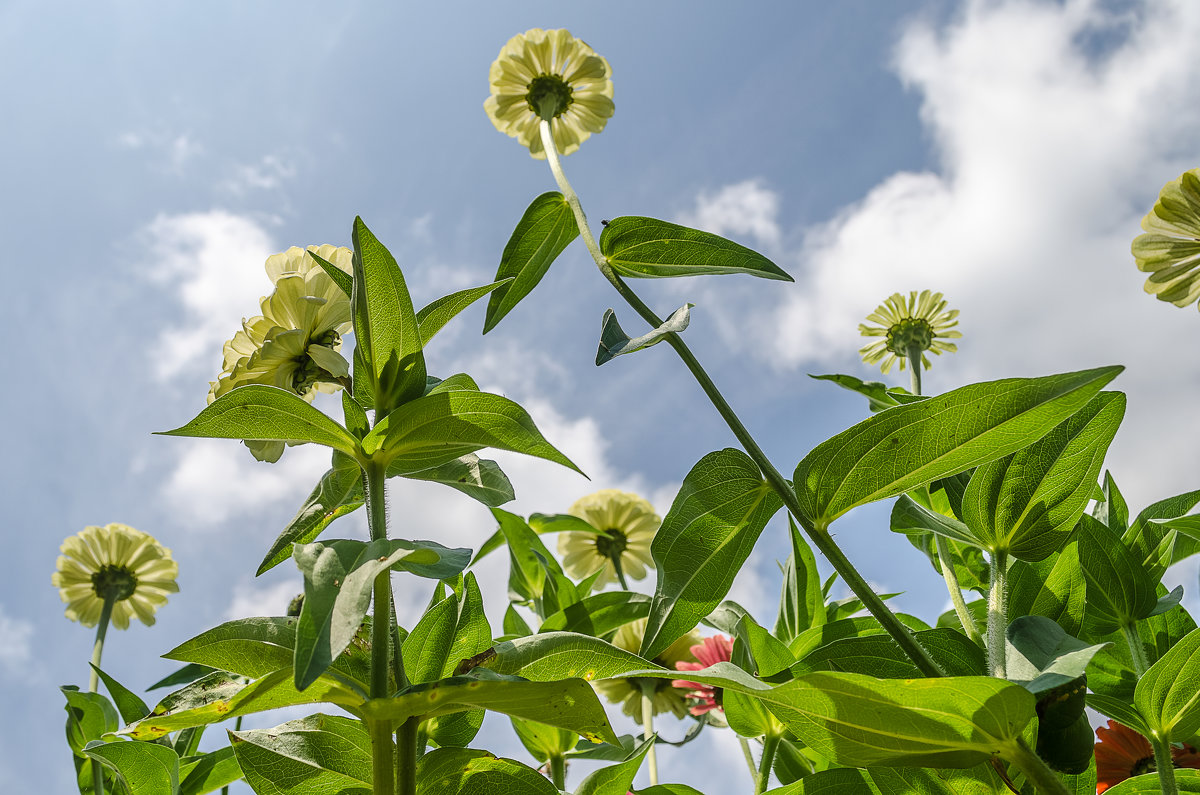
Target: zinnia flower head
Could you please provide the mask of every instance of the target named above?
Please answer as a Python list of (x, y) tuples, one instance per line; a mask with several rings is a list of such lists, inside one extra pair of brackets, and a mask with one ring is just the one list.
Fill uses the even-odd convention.
[(1142, 220), (1141, 225), (1145, 233), (1134, 239), (1131, 249), (1139, 270), (1150, 273), (1144, 289), (1161, 300), (1183, 307), (1200, 299), (1200, 169), (1192, 169), (1163, 187), (1153, 208)]
[[(730, 661), (732, 656), (732, 641), (730, 637), (720, 634), (705, 638), (700, 644), (692, 646), (690, 650), (696, 661), (678, 661), (675, 666), (679, 671), (697, 671), (723, 661)], [(689, 710), (692, 715), (698, 716), (713, 710), (723, 710), (722, 701), (722, 689), (700, 683), (684, 680), (673, 680), (672, 685), (687, 692), (689, 698), (697, 700)]]
[(607, 61), (566, 30), (545, 30), (534, 28), (511, 38), (491, 66), (489, 76), (491, 92), (483, 106), (496, 128), (529, 148), (531, 156), (541, 160), (546, 157), (539, 130), (539, 121), (549, 120), (557, 151), (564, 155), (574, 152), (583, 140), (602, 130), (614, 111), (611, 70)]
[[(1140, 734), (1110, 719), (1106, 726), (1095, 729), (1099, 741), (1095, 745), (1095, 756), (1097, 775), (1097, 794), (1102, 793), (1109, 788), (1129, 778), (1156, 770), (1153, 750), (1148, 740)], [(1174, 767), (1200, 769), (1200, 757), (1195, 748), (1185, 744), (1181, 748), (1171, 747)]]
[[(352, 328), (350, 300), (304, 249), (293, 247), (285, 252), (268, 257), (265, 268), (276, 289), (260, 301), (261, 315), (243, 321), (243, 328), (224, 344), (222, 374), (210, 385), (208, 403), (241, 385), (262, 384), (286, 389), (311, 402), (317, 391), (332, 393), (341, 388), (339, 378), (348, 374), (348, 365), (339, 354), (343, 335)], [(352, 250), (326, 244), (308, 248), (349, 274), (352, 268)], [(247, 445), (259, 460), (275, 461), (282, 454), (284, 443), (248, 441)]]
[(642, 579), (654, 565), (650, 550), (651, 543), (661, 523), (651, 504), (637, 495), (608, 488), (581, 498), (570, 507), (567, 513), (582, 519), (595, 528), (597, 532), (571, 531), (559, 533), (558, 547), (566, 574), (579, 581), (600, 569), (601, 573), (593, 586), (598, 589), (617, 580), (613, 558), (619, 558), (624, 575), (633, 579)]
[(962, 337), (961, 333), (952, 329), (957, 323), (958, 310), (946, 310), (946, 303), (942, 294), (924, 290), (919, 293), (912, 291), (906, 300), (899, 292), (894, 294), (867, 316), (867, 320), (880, 325), (874, 326), (859, 324), (860, 334), (867, 337), (884, 337), (861, 348), (859, 352), (865, 364), (881, 363), (881, 370), (885, 375), (898, 359), (900, 370), (906, 369), (909, 352), (914, 348), (919, 351), (924, 369), (931, 366), (925, 352), (932, 351), (935, 355), (956, 351), (956, 345), (944, 340)]
[(66, 616), (90, 628), (98, 623), (106, 595), (115, 599), (110, 621), (119, 629), (127, 629), (131, 615), (135, 615), (146, 625), (154, 625), (156, 609), (166, 603), (168, 594), (179, 591), (175, 580), (178, 568), (169, 550), (159, 544), (152, 536), (123, 524), (111, 523), (102, 527), (89, 526), (79, 533), (64, 540), (51, 583), (59, 589), (62, 601), (67, 603)]
[[(593, 687), (611, 703), (620, 704), (623, 712), (636, 720), (641, 720), (642, 691), (641, 682), (649, 682), (653, 687), (652, 714), (669, 712), (682, 719), (687, 713), (687, 692), (675, 686), (672, 681), (663, 679), (618, 678), (595, 681)], [(654, 664), (675, 671), (678, 663), (694, 661), (692, 650), (702, 640), (696, 631), (692, 630), (653, 659)], [(648, 620), (644, 618), (624, 625), (617, 631), (612, 641), (613, 645), (636, 654), (640, 648)]]

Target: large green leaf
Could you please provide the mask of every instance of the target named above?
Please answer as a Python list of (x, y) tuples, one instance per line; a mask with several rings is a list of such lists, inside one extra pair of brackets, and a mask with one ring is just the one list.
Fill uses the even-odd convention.
[(421, 337), (412, 302), (399, 266), (391, 254), (359, 218), (355, 218), (352, 232), (354, 292), (351, 298), (355, 343), (355, 395), (365, 406), (374, 408), (378, 417), (386, 416), (392, 409), (421, 395), (425, 387), (426, 376)]
[(471, 453), (423, 471), (404, 473), (405, 478), (440, 483), (463, 493), (488, 507), (497, 507), (515, 499), (515, 494), (510, 481), (495, 461), (480, 458)]
[(76, 755), (81, 754), (84, 747), (90, 742), (98, 740), (105, 734), (116, 731), (120, 726), (120, 721), (117, 711), (103, 694), (80, 692), (76, 686), (64, 686), (60, 688), (66, 700), (65, 709), (67, 713), (66, 734), (69, 746)]
[(779, 612), (773, 634), (787, 644), (802, 632), (812, 627), (824, 624), (827, 619), (821, 582), (815, 559), (811, 549), (789, 515), (789, 532), (792, 550), (784, 566)]
[(96, 741), (85, 747), (83, 753), (113, 771), (131, 795), (176, 795), (179, 791), (179, 758), (170, 747), (154, 743), (130, 742), (115, 742), (107, 743)]
[(427, 395), (407, 403), (378, 422), (362, 443), (364, 451), (395, 472), (404, 474), (426, 470), (486, 447), (511, 451), (546, 459), (580, 471), (574, 464), (545, 440), (526, 411), (516, 403), (496, 394), (460, 390)]
[(744, 273), (771, 279), (793, 281), (790, 276), (767, 258), (750, 249), (714, 234), (650, 218), (626, 216), (613, 219), (603, 229), (599, 242), (600, 249), (613, 269), (621, 275), (631, 277), (666, 277), (713, 274)]
[[(526, 210), (505, 247), (496, 276), (497, 282), (503, 284), (490, 297), (482, 333), (487, 333), (527, 295), (534, 289), (555, 259), (579, 234), (571, 209), (560, 192), (548, 192), (536, 197)], [(511, 278), (507, 285), (501, 282)]]
[(1006, 656), (1007, 678), (1021, 684), (1038, 696), (1077, 680), (1085, 674), (1089, 663), (1107, 644), (1090, 645), (1068, 634), (1056, 622), (1041, 616), (1022, 616), (1013, 621), (1006, 630)]
[(767, 791), (766, 795), (910, 795), (915, 792), (924, 795), (997, 795), (1008, 791), (991, 772), (990, 767), (965, 770), (936, 770), (916, 768), (881, 768), (873, 769), (835, 768), (815, 773), (789, 785)]
[(973, 546), (980, 546), (980, 543), (965, 524), (954, 518), (920, 504), (909, 495), (901, 494), (893, 505), (890, 522), (891, 531), (906, 534), (933, 533), (955, 541)]
[(802, 514), (798, 518), (812, 526), (825, 526), (854, 507), (896, 495), (916, 487), (1002, 457), (1036, 441), (1083, 406), (1123, 368), (1115, 366), (1030, 379), (1012, 379), (969, 385), (933, 398), (883, 411), (815, 447), (798, 465), (793, 479)]
[[(833, 640), (807, 653), (800, 660), (811, 669), (842, 671), (866, 674), (883, 679), (919, 678), (922, 673), (900, 647), (887, 634), (872, 634)], [(951, 676), (983, 675), (986, 671), (985, 660), (982, 650), (957, 629), (937, 628), (915, 632), (916, 638), (945, 672)]]
[(295, 626), (298, 619), (286, 617), (255, 617), (230, 621), (206, 631), (174, 648), (163, 656), (168, 659), (194, 663), (252, 678), (257, 678), (292, 664), (295, 642)]
[[(1161, 795), (1162, 791), (1161, 781), (1157, 773), (1150, 773), (1136, 776), (1125, 780), (1106, 790), (1106, 795)], [(1178, 792), (1182, 795), (1200, 795), (1200, 771), (1184, 769), (1175, 770), (1175, 778)]]
[(225, 746), (214, 751), (181, 759), (179, 772), (180, 780), (179, 795), (205, 795), (241, 779), (243, 775), (232, 748)]
[(1080, 564), (1077, 540), (1072, 540), (1056, 554), (1042, 561), (1032, 563), (1015, 560), (1009, 570), (1009, 615), (1016, 617), (1028, 615), (1043, 616), (1054, 621), (1069, 635), (1078, 635), (1082, 629), (1086, 600), (1086, 582)]
[(907, 390), (901, 388), (889, 387), (881, 382), (865, 382), (856, 377), (843, 374), (833, 374), (813, 375), (809, 374), (812, 379), (829, 381), (843, 388), (861, 395), (868, 400), (869, 409), (873, 412), (877, 412), (900, 405), (900, 401), (893, 395), (897, 392), (907, 394)]
[(1019, 559), (1030, 561), (1042, 560), (1059, 549), (1076, 524), (1093, 495), (1103, 459), (1124, 414), (1126, 399), (1122, 393), (1106, 392), (1098, 395), (1036, 442), (1009, 455), (980, 466), (971, 479), (964, 496), (962, 518), (979, 544), (992, 552), (1006, 552)]
[(369, 795), (371, 791), (371, 741), (361, 722), (341, 717), (316, 714), (266, 730), (235, 731), (229, 732), (231, 744), (247, 781), (256, 792), (278, 795), (310, 795), (314, 793), (337, 793), (341, 795)]
[(500, 279), (493, 283), (459, 291), (435, 300), (416, 313), (416, 321), (420, 332), (422, 348), (452, 319), (478, 299), (500, 288), (511, 285), (512, 279)]
[(426, 718), (477, 708), (481, 708), (570, 730), (594, 742), (617, 741), (603, 709), (589, 683), (578, 678), (549, 681), (530, 681), (521, 677), (498, 674), (484, 668), (477, 668), (471, 673), (413, 686), (388, 699), (371, 699), (361, 708), (367, 719), (388, 720), (397, 725), (412, 716)]
[(589, 596), (547, 617), (540, 626), (539, 632), (558, 631), (576, 632), (599, 637), (614, 631), (624, 624), (646, 617), (650, 611), (651, 598), (642, 594), (626, 591), (606, 591)]
[[(1189, 527), (1194, 526), (1195, 519), (1180, 522), (1168, 521), (1177, 519), (1193, 509), (1200, 500), (1200, 489), (1177, 495), (1154, 503), (1142, 510), (1122, 537), (1123, 542), (1145, 563), (1152, 578), (1158, 581), (1167, 565), (1180, 559), (1198, 547), (1193, 534), (1188, 532)], [(1180, 554), (1172, 554), (1165, 560), (1161, 560), (1154, 554), (1160, 547), (1169, 530), (1176, 528), (1189, 537), (1180, 546)]]
[(165, 697), (146, 718), (127, 726), (119, 732), (138, 740), (152, 740), (179, 729), (207, 725), (238, 716), (282, 707), (318, 703), (333, 703), (352, 711), (363, 703), (363, 696), (357, 689), (341, 680), (328, 675), (321, 677), (302, 692), (293, 687), (291, 669), (282, 669), (248, 683), (245, 678), (222, 671), (215, 672)]
[(493, 648), (493, 654), (479, 663), (498, 673), (517, 675), (530, 680), (546, 681), (575, 677), (581, 677), (591, 680), (615, 676), (623, 672), (647, 666), (649, 661), (598, 638), (570, 632), (546, 632), (497, 644)]
[(1157, 661), (1138, 682), (1134, 694), (1134, 704), (1150, 728), (1173, 742), (1180, 742), (1190, 737), (1200, 728), (1200, 628), (1188, 634)]
[(294, 393), (276, 387), (263, 385), (246, 385), (235, 389), (217, 399), (186, 425), (159, 435), (268, 441), (273, 440), (294, 443), (310, 442), (330, 447), (352, 456), (358, 454), (358, 442), (346, 429)]
[(521, 517), (494, 507), (492, 513), (499, 523), (499, 531), (510, 551), (510, 573), (508, 587), (510, 601), (539, 603), (546, 585), (547, 566), (558, 567), (557, 559), (553, 557), (534, 531)]
[(723, 600), (769, 519), (783, 506), (780, 498), (764, 480), (756, 464), (742, 451), (728, 448), (705, 455), (687, 475), (650, 548), (658, 573), (656, 589), (642, 643), (641, 656), (653, 659), (692, 628)]
[(304, 577), (305, 597), (296, 631), (294, 674), (297, 689), (302, 690), (324, 672), (355, 636), (371, 602), (373, 583), (378, 575), (390, 569), (404, 570), (422, 576), (444, 579), (462, 571), (470, 560), (470, 549), (447, 549), (436, 542), (381, 539), (373, 541), (342, 540), (294, 546), (294, 557)]
[(654, 743), (654, 738), (652, 737), (641, 743), (629, 758), (619, 763), (598, 769), (586, 777), (576, 789), (574, 795), (627, 795), (645, 756)]
[(1078, 532), (1080, 565), (1085, 579), (1087, 600), (1086, 615), (1087, 622), (1094, 631), (1105, 632), (1147, 617), (1153, 612), (1157, 602), (1155, 585), (1142, 563), (1114, 532), (1090, 516), (1084, 515), (1081, 519)]
[(558, 790), (547, 778), (533, 769), (507, 758), (498, 758), (484, 750), (460, 748), (439, 748), (421, 756), (417, 764), (417, 795), (495, 795), (500, 792), (524, 795), (558, 795)]
[(326, 472), (292, 519), (272, 545), (256, 572), (256, 576), (260, 576), (275, 566), (291, 557), (293, 544), (305, 544), (314, 540), (334, 519), (352, 512), (364, 504), (361, 468), (355, 459), (339, 451), (334, 451), (331, 469)]
[(141, 698), (113, 678), (95, 665), (90, 665), (104, 683), (120, 715), (121, 719), (127, 723), (142, 718), (149, 714), (150, 710)]
[(405, 669), (411, 682), (416, 684), (434, 681), (450, 675), (462, 660), (473, 657), (491, 646), (491, 631), (484, 612), (481, 594), (473, 572), (465, 574), (462, 599), (454, 592), (427, 610), (405, 640), (403, 646)]

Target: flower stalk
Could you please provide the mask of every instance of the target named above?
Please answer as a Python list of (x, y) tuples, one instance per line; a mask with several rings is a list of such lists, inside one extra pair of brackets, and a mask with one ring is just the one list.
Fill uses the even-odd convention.
[[(826, 527), (813, 527), (803, 518), (798, 499), (786, 480), (771, 463), (685, 343), (676, 333), (669, 333), (664, 338), (684, 363), (744, 449), (760, 469), (769, 484), (804, 529), (812, 542), (826, 557), (853, 592), (926, 676), (943, 676), (944, 672), (860, 575), (829, 535)], [(540, 130), (549, 165), (559, 188), (573, 213), (582, 238), (600, 271), (629, 305), (654, 329), (664, 323), (624, 282), (612, 268), (600, 250), (590, 228), (578, 197), (567, 179), (556, 151), (549, 124), (543, 121)]]
[(774, 758), (780, 741), (780, 734), (768, 730), (763, 740), (763, 749), (758, 768), (755, 787), (755, 795), (762, 795), (768, 787)]
[[(639, 681), (641, 692), (641, 711), (643, 730), (643, 739), (647, 740), (654, 736), (653, 718), (653, 699), (655, 684), (653, 680), (644, 679)], [(655, 744), (651, 744), (648, 750), (646, 758), (650, 782), (653, 787), (658, 784), (658, 773)]]
[[(392, 613), (391, 608), (392, 601), (390, 569), (377, 575), (373, 584), (373, 610), (371, 640), (370, 698), (387, 698), (391, 695), (389, 685)], [(403, 749), (397, 751), (389, 721), (368, 720), (367, 726), (372, 742), (373, 795), (394, 795), (397, 780), (407, 781), (402, 771), (399, 777), (395, 773), (397, 758), (415, 760), (415, 735), (402, 737), (413, 747), (410, 755)], [(385, 474), (384, 466), (368, 461), (363, 468), (370, 536), (372, 541), (387, 539), (386, 515)], [(408, 775), (413, 778), (411, 789), (400, 791), (406, 795), (415, 792), (415, 767)]]
[(982, 643), (983, 641), (975, 622), (974, 618), (966, 604), (954, 567), (952, 554), (948, 539), (941, 535), (934, 533), (935, 547), (940, 567), (956, 614), (959, 619), (968, 638), (974, 643)]
[(1168, 739), (1155, 733), (1149, 740), (1154, 751), (1155, 764), (1159, 779), (1161, 792), (1165, 795), (1178, 795), (1179, 791), (1175, 773), (1175, 768), (1171, 749)]
[[(107, 630), (117, 598), (116, 590), (109, 588), (103, 596), (103, 603), (97, 629), (91, 660), (91, 670), (89, 682), (89, 692), (94, 693), (98, 691), (99, 677), (98, 672), (100, 668), (103, 649)], [(91, 765), (94, 795), (104, 795), (105, 791), (103, 770), (103, 766), (97, 759), (91, 759)]]
[(987, 636), (986, 640), (989, 668), (992, 676), (1006, 679), (1006, 653), (1007, 603), (1007, 577), (1008, 555), (1005, 550), (993, 551), (992, 559), (987, 620)]

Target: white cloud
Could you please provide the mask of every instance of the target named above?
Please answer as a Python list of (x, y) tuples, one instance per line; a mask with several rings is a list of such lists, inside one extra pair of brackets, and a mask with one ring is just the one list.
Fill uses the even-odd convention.
[[(1200, 60), (1177, 57), (1200, 39), (1200, 5), (1179, 0), (1145, 5), (1128, 15), (1106, 12), (1098, 2), (1072, 0), (1059, 4), (1016, 2), (967, 3), (959, 19), (942, 29), (920, 21), (907, 28), (895, 53), (895, 67), (901, 79), (921, 96), (921, 117), (940, 161), (936, 172), (893, 174), (826, 223), (808, 230), (790, 268), (798, 280), (773, 312), (737, 312), (740, 323), (722, 322), (730, 344), (752, 348), (757, 340), (771, 340), (760, 352), (778, 367), (844, 367), (862, 342), (856, 325), (888, 294), (928, 288), (941, 291), (962, 313), (960, 354), (940, 359), (927, 381), (935, 391), (971, 380), (1125, 363), (1130, 369), (1113, 385), (1131, 394), (1129, 417), (1114, 447), (1117, 477), (1135, 505), (1190, 487), (1200, 461), (1195, 449), (1172, 448), (1172, 473), (1156, 465), (1164, 445), (1164, 418), (1170, 418), (1172, 439), (1200, 428), (1192, 408), (1200, 377), (1200, 355), (1193, 344), (1196, 311), (1184, 312), (1145, 296), (1128, 248), (1160, 185), (1200, 161)], [(726, 190), (733, 196), (748, 191), (743, 182)], [(757, 328), (748, 334), (745, 317), (757, 318)], [(700, 208), (722, 205), (702, 196)]]
[(724, 236), (742, 237), (752, 235), (764, 248), (773, 249), (779, 245), (781, 231), (778, 223), (779, 195), (764, 186), (758, 178), (726, 186), (714, 192), (704, 192), (697, 198), (695, 209), (680, 216), (679, 223)]
[(258, 301), (272, 286), (262, 267), (266, 258), (279, 249), (257, 221), (221, 210), (176, 215), (160, 215), (142, 232), (149, 250), (146, 259), (147, 276), (175, 294), (183, 309), (183, 323), (162, 331), (152, 353), (153, 365), (158, 378), (167, 380), (196, 366), (203, 367), (215, 377), (219, 371), (221, 346), (236, 332), (243, 317), (258, 314)]
[(118, 135), (115, 143), (121, 148), (133, 151), (146, 151), (161, 156), (162, 160), (156, 167), (172, 174), (181, 174), (189, 163), (204, 152), (204, 147), (186, 133), (175, 133), (161, 129), (148, 130), (144, 129), (127, 131)]
[(33, 624), (28, 621), (12, 617), (7, 614), (7, 608), (0, 603), (0, 637), (4, 637), (4, 643), (0, 645), (0, 665), (14, 673), (22, 671), (31, 658), (31, 642), (33, 634)]
[(274, 584), (260, 587), (247, 583), (240, 583), (235, 587), (231, 601), (223, 616), (227, 621), (248, 617), (284, 615), (292, 599), (303, 592), (303, 582), (299, 579), (292, 579)]
[(330, 454), (327, 448), (314, 445), (303, 445), (287, 449), (279, 462), (268, 464), (256, 461), (242, 444), (222, 439), (189, 439), (162, 491), (162, 498), (183, 523), (199, 529), (215, 529), (229, 520), (286, 500), (294, 501), (298, 505), (329, 466)]
[(242, 196), (254, 190), (276, 190), (297, 175), (298, 169), (292, 161), (280, 155), (271, 154), (263, 157), (256, 163), (234, 166), (232, 175), (221, 184), (225, 190), (237, 196)]

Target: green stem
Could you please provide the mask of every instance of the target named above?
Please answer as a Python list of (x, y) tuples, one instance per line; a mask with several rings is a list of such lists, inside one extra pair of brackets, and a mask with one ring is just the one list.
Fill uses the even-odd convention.
[[(236, 732), (242, 729), (243, 720), (243, 716), (239, 716), (235, 719), (235, 724), (234, 731)], [(229, 785), (224, 785), (221, 790), (221, 795), (228, 795), (229, 791)]]
[(1138, 679), (1145, 675), (1150, 666), (1135, 622), (1122, 624), (1120, 628), (1130, 650), (1133, 663)]
[(992, 555), (987, 621), (987, 635), (986, 642), (990, 672), (993, 677), (1006, 678), (1006, 655), (1005, 651), (1007, 620), (1007, 575), (1008, 555), (1006, 551), (994, 551)]
[(934, 537), (939, 563), (954, 609), (967, 636), (973, 643), (981, 643), (982, 639), (973, 617), (968, 608), (962, 593), (953, 564), (953, 558), (948, 539), (935, 533)]
[(407, 719), (396, 732), (397, 755), (396, 784), (396, 792), (400, 795), (413, 795), (416, 791), (416, 773), (418, 742), (418, 734), (420, 719), (417, 715)]
[(738, 735), (739, 742), (748, 767), (751, 779), (757, 783), (757, 766), (754, 760), (747, 738), (740, 735)]
[(773, 762), (780, 739), (780, 735), (770, 732), (764, 736), (764, 744), (756, 778), (755, 795), (760, 795), (766, 791), (769, 783)]
[[(643, 740), (654, 736), (653, 719), (653, 693), (657, 683), (653, 680), (645, 680), (637, 682), (641, 689), (641, 713), (643, 729)], [(658, 785), (658, 774), (655, 744), (651, 744), (646, 757), (651, 786)]]
[[(391, 662), (391, 604), (392, 600), (390, 570), (385, 570), (376, 577), (373, 586), (373, 610), (371, 640), (370, 696), (374, 699), (391, 697), (389, 678)], [(372, 743), (373, 794), (378, 795), (394, 795), (396, 782), (394, 769), (396, 750), (388, 721), (367, 721)], [(372, 541), (387, 539), (385, 485), (385, 472), (383, 467), (373, 462), (364, 465), (368, 523)]]
[(914, 395), (922, 395), (921, 372), (921, 349), (912, 346), (908, 351), (907, 357), (911, 372), (911, 390)]
[(566, 766), (564, 757), (560, 754), (552, 754), (549, 759), (551, 780), (555, 787), (561, 791), (566, 789), (565, 778)]
[(629, 589), (620, 559), (620, 552), (613, 552), (610, 556), (614, 569), (616, 577), (622, 589), (628, 591)]
[[(104, 595), (101, 613), (97, 626), (97, 630), (91, 658), (91, 670), (89, 682), (89, 692), (93, 693), (97, 692), (99, 683), (99, 676), (97, 671), (100, 667), (105, 639), (114, 606), (117, 599), (114, 593), (109, 592)], [(99, 760), (91, 759), (91, 766), (93, 781), (93, 788), (95, 795), (104, 795), (105, 791), (103, 767)]]
[(1058, 775), (1046, 765), (1040, 757), (1030, 749), (1023, 739), (1018, 738), (1014, 747), (1008, 750), (1007, 758), (1023, 772), (1027, 780), (1034, 785), (1037, 791), (1049, 795), (1070, 795), (1070, 791)]
[[(746, 452), (761, 470), (766, 480), (804, 529), (812, 542), (826, 557), (837, 572), (863, 604), (926, 676), (944, 676), (940, 667), (858, 573), (827, 532), (827, 526), (811, 527), (804, 518), (797, 496), (785, 479), (771, 463), (680, 336), (670, 332), (665, 339), (686, 366)], [(579, 199), (563, 172), (548, 123), (543, 121), (540, 125), (541, 135), (551, 170), (560, 189), (573, 212), (582, 237), (599, 270), (629, 305), (654, 329), (664, 324), (651, 309), (642, 302), (613, 270), (600, 250), (589, 227)]]
[(1179, 791), (1176, 779), (1173, 759), (1167, 737), (1156, 736), (1149, 738), (1154, 751), (1156, 768), (1160, 782), (1160, 788), (1163, 795), (1178, 795)]

